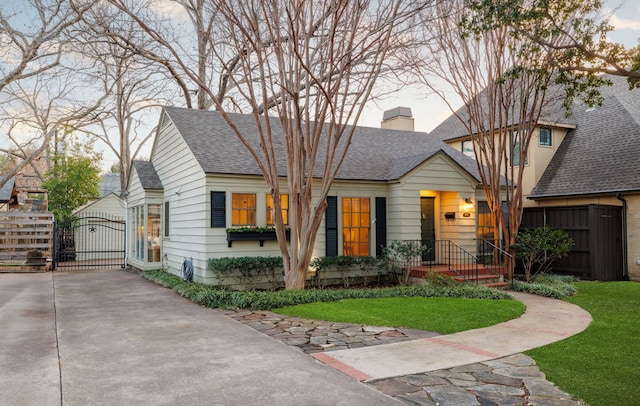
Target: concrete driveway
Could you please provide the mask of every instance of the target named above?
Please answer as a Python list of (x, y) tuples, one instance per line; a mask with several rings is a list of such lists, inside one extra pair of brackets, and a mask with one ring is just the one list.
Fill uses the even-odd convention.
[(344, 405), (397, 405), (401, 403), (319, 362), (296, 349), (264, 335), (214, 310), (198, 306), (168, 290), (123, 270), (100, 270), (81, 272), (59, 272), (39, 274), (0, 274), (0, 405)]

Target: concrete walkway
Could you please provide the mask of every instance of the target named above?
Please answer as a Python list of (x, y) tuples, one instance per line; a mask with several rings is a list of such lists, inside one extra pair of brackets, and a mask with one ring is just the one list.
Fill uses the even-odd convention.
[[(522, 317), (495, 326), (450, 335), (432, 336), (388, 344), (346, 349), (312, 354), (315, 359), (301, 351), (304, 347), (291, 346), (262, 333), (247, 325), (237, 321), (218, 310), (202, 308), (180, 297), (173, 292), (122, 270), (35, 274), (0, 274), (0, 404), (17, 405), (133, 405), (137, 404), (212, 405), (260, 404), (267, 405), (396, 405), (404, 403), (430, 405), (438, 398), (439, 405), (520, 404), (536, 392), (551, 396), (536, 404), (576, 404), (559, 402), (569, 397), (549, 385), (529, 358), (519, 352), (563, 339), (584, 330), (592, 317), (580, 308), (565, 302), (524, 294), (515, 294), (528, 308)], [(367, 332), (386, 339), (405, 339), (378, 332)], [(275, 337), (284, 341), (299, 337)]]
[(526, 305), (526, 311), (521, 317), (489, 327), (448, 335), (394, 343), (382, 346), (368, 347), (314, 354), (317, 359), (340, 370), (358, 380), (367, 381), (438, 370), (500, 358), (543, 346), (566, 338), (579, 333), (586, 329), (592, 320), (591, 315), (579, 307), (568, 302), (522, 293), (512, 293), (515, 298)]
[(42, 274), (0, 274), (0, 405), (7, 405), (371, 405), (398, 405), (402, 403), (317, 361), (293, 347), (288, 346), (226, 316), (222, 312), (198, 306), (180, 297), (170, 290), (153, 284), (134, 274), (119, 270), (78, 272), (58, 272)]

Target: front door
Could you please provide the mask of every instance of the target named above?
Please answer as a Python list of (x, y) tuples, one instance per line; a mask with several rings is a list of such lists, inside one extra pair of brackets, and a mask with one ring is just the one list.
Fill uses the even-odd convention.
[(435, 261), (435, 204), (434, 206), (435, 198), (433, 197), (421, 197), (421, 236), (422, 244), (427, 247), (428, 251), (423, 254), (423, 261)]

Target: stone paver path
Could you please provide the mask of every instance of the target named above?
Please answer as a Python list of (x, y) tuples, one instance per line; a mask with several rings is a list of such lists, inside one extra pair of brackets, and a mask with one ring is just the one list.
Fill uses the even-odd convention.
[(290, 345), (300, 348), (303, 352), (310, 354), (325, 351), (330, 351), (359, 348), (369, 346), (393, 343), (422, 338), (428, 338), (441, 335), (440, 334), (427, 331), (351, 324), (347, 323), (339, 323), (317, 320), (309, 320), (281, 315), (267, 311), (259, 311), (255, 312), (243, 310), (236, 311), (225, 311), (226, 315), (263, 333)]
[(519, 405), (560, 406), (575, 406), (581, 404), (545, 379), (545, 375), (539, 370), (534, 360), (523, 354), (517, 354), (509, 357), (420, 374), (415, 374), (375, 381), (369, 384), (378, 390), (410, 405), (432, 405), (481, 406), (490, 405), (513, 406)]
[[(511, 356), (452, 368), (371, 381), (366, 384), (409, 405), (452, 406), (524, 405), (529, 406), (576, 406), (581, 404), (548, 381), (531, 358), (521, 353)], [(440, 336), (440, 334), (426, 331), (330, 322), (290, 317), (266, 311), (237, 310), (224, 312), (227, 316), (309, 354), (365, 347)]]

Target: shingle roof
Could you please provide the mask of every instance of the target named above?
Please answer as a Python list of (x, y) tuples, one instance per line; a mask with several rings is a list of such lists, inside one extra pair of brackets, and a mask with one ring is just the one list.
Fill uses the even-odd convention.
[(164, 189), (161, 181), (158, 175), (152, 162), (146, 161), (141, 161), (137, 160), (133, 161), (133, 165), (140, 180), (142, 186), (144, 190), (162, 190)]
[(120, 173), (108, 173), (101, 176), (99, 185), (100, 189), (100, 198), (104, 197), (111, 193), (115, 193), (119, 195), (121, 190), (120, 177)]
[[(357, 127), (346, 157), (337, 177), (338, 179), (361, 180), (397, 180), (423, 162), (441, 151), (453, 159), (479, 182), (479, 178), (475, 161), (465, 156), (439, 140), (420, 132), (403, 131), (363, 127)], [(261, 175), (260, 171), (252, 156), (232, 131), (218, 112), (170, 107), (164, 107), (166, 112), (183, 137), (205, 173)], [(230, 114), (232, 120), (251, 145), (258, 146), (259, 142), (254, 118), (250, 115)], [(270, 124), (273, 131), (278, 160), (278, 171), (281, 176), (286, 175), (285, 151), (282, 142), (280, 121), (276, 118), (270, 118)], [(320, 177), (324, 168), (320, 165), (315, 168), (314, 176)], [(317, 162), (324, 162), (324, 149), (320, 148), (321, 152)]]
[[(445, 141), (466, 137), (470, 135), (461, 119), (466, 120), (468, 116), (467, 109), (463, 106), (432, 130), (429, 136)], [(551, 123), (555, 123), (572, 126), (576, 124), (575, 119), (571, 117), (567, 118), (562, 104), (564, 95), (559, 87), (555, 87), (547, 91), (545, 106), (541, 114), (540, 121)], [(487, 102), (486, 98), (482, 97), (482, 92), (479, 99), (483, 104), (482, 111), (488, 111)], [(511, 124), (516, 124), (517, 118), (515, 115), (512, 119)], [(485, 120), (485, 127), (489, 129), (488, 120)]]
[(538, 183), (528, 198), (536, 198), (596, 194), (609, 194), (628, 191), (640, 191), (640, 166), (638, 162), (640, 155), (640, 90), (629, 91), (626, 79), (611, 76), (614, 86), (601, 88), (601, 92), (605, 99), (602, 106), (591, 109), (581, 103), (576, 103), (573, 114), (577, 123), (577, 128), (569, 132)]
[(0, 188), (0, 202), (7, 202), (10, 200), (15, 181), (15, 177), (11, 177), (13, 178), (8, 179), (6, 183)]

